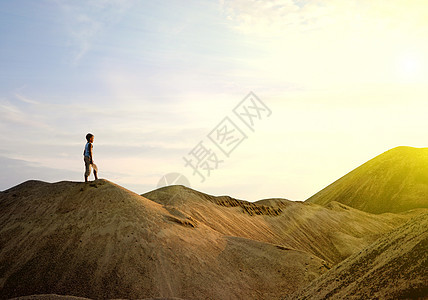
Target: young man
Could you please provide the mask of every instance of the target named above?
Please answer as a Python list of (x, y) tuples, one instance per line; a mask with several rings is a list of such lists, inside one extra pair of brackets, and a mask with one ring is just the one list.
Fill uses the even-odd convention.
[(88, 178), (91, 172), (91, 166), (94, 170), (94, 174), (95, 178), (96, 181), (98, 179), (97, 174), (98, 169), (97, 168), (93, 161), (93, 146), (92, 144), (94, 140), (94, 135), (90, 133), (89, 132), (86, 136), (87, 143), (86, 143), (84, 151), (85, 172), (84, 176), (85, 178), (85, 182), (88, 182)]

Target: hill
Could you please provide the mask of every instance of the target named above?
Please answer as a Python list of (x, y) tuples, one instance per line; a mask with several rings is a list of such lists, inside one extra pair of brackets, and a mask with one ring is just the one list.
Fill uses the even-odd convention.
[(282, 245), (288, 248), (297, 249), (314, 255), (326, 261), (331, 265), (337, 263), (376, 240), (382, 234), (402, 224), (410, 218), (412, 214), (393, 214), (375, 215), (360, 211), (334, 201), (325, 207), (315, 204), (291, 201), (284, 199), (266, 199), (255, 202), (249, 202), (233, 198), (229, 196), (214, 196), (205, 194), (186, 187), (178, 186), (167, 186), (142, 195), (162, 205), (171, 212), (183, 213), (199, 223), (207, 226), (224, 235), (242, 237), (268, 243)]
[(357, 299), (425, 299), (428, 295), (428, 213), (416, 217), (398, 228), (383, 236), (375, 242), (342, 262), (298, 292), (284, 299), (342, 299), (348, 298)]
[(325, 205), (333, 201), (344, 204), (363, 211), (378, 214), (388, 212), (402, 212), (417, 208), (428, 208), (428, 148), (415, 148), (400, 146), (392, 149), (374, 158), (342, 177), (308, 199), (305, 202)]
[(105, 180), (99, 180), (93, 183), (62, 182), (51, 184), (35, 181), (26, 182), (0, 194), (0, 299), (39, 294), (50, 294), (67, 295), (95, 299), (173, 297), (188, 299), (210, 298), (215, 299), (241, 298), (254, 299), (264, 296), (274, 300), (285, 292), (290, 293), (326, 271), (326, 262), (308, 253), (274, 244), (236, 236), (225, 235), (181, 212), (166, 209), (163, 205), (136, 194)]
[(168, 186), (140, 195), (134, 193), (106, 180), (98, 180), (91, 183), (69, 182), (48, 183), (37, 181), (29, 181), (0, 193), (0, 299), (25, 296), (29, 299), (59, 299), (64, 296), (94, 299), (174, 299), (279, 299), (286, 295), (292, 295), (350, 257), (376, 242), (383, 234), (387, 234), (413, 218), (424, 213), (423, 209), (397, 214), (370, 214), (334, 201), (325, 206), (276, 198), (261, 200), (253, 203), (228, 196), (213, 196), (182, 186)]

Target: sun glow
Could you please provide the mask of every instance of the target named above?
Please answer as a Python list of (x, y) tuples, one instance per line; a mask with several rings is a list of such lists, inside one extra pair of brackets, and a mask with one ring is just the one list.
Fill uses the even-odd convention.
[(415, 82), (419, 82), (423, 80), (427, 80), (426, 75), (424, 72), (423, 60), (421, 55), (413, 53), (404, 53), (398, 60), (397, 71), (400, 78), (405, 81)]

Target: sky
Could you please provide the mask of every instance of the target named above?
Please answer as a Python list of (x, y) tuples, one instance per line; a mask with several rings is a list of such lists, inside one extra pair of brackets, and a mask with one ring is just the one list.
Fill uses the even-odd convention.
[(140, 194), (153, 190), (164, 184), (188, 182), (191, 188), (213, 195), (226, 195), (250, 201), (269, 198), (304, 200), (366, 161), (396, 146), (428, 147), (428, 5), (427, 1), (381, 0), (197, 0), (173, 0), (143, 1), (120, 0), (78, 1), (44, 0), (36, 1), (0, 1), (0, 191), (30, 179), (53, 181), (83, 181), (84, 165), (82, 155), (88, 131), (94, 134), (94, 160), (99, 169), (99, 176)]

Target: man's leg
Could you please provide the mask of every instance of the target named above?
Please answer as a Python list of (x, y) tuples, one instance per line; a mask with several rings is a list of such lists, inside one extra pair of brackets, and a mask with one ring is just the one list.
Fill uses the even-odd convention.
[(84, 158), (85, 164), (85, 172), (84, 176), (85, 178), (85, 182), (88, 182), (88, 178), (90, 174), (91, 170), (91, 167), (89, 159), (86, 157)]
[(98, 178), (97, 174), (98, 170), (98, 169), (97, 165), (93, 163), (94, 164), (91, 164), (92, 169), (93, 169), (95, 180), (99, 179)]

